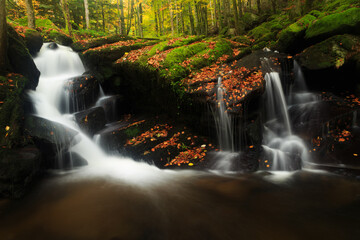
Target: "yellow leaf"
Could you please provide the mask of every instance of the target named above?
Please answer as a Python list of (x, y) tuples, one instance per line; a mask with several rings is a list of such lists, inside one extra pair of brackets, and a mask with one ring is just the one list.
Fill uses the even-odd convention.
[(189, 163), (188, 166), (193, 166), (194, 164), (193, 163)]
[(9, 125), (8, 127), (7, 125), (5, 128), (6, 131), (9, 131), (10, 129)]

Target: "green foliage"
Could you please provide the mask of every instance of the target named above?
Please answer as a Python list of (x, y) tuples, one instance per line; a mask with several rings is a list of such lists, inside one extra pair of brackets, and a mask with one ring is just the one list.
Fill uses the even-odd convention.
[(332, 35), (346, 33), (352, 31), (360, 33), (360, 8), (352, 8), (342, 12), (333, 14), (326, 16), (322, 18), (310, 25), (306, 32), (305, 37), (306, 39), (319, 38), (324, 38), (328, 37)]

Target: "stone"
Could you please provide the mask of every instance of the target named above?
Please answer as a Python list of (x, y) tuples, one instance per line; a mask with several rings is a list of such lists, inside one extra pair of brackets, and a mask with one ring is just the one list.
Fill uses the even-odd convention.
[(360, 34), (360, 8), (351, 8), (342, 12), (336, 13), (329, 15), (323, 17), (312, 23), (306, 31), (305, 36), (306, 40), (311, 43), (315, 43), (326, 39), (332, 36), (342, 34), (348, 33), (355, 34)]
[(83, 131), (91, 136), (102, 129), (105, 125), (106, 123), (105, 112), (103, 108), (101, 107), (95, 107), (84, 111), (76, 113), (74, 116), (78, 125)]
[(80, 138), (76, 138), (78, 132), (63, 125), (59, 123), (35, 116), (28, 116), (25, 120), (25, 133), (31, 136), (37, 146), (41, 151), (41, 152), (44, 157), (50, 163), (45, 163), (49, 166), (54, 164), (52, 161), (57, 158), (58, 154), (65, 152), (72, 146), (78, 143), (79, 139)]
[(57, 44), (53, 42), (54, 43), (50, 43), (47, 47), (48, 48), (54, 50), (58, 48), (58, 45)]
[(68, 80), (64, 87), (64, 93), (62, 97), (61, 105), (61, 109), (63, 112), (70, 113), (81, 111), (93, 106), (98, 98), (100, 89), (99, 88), (99, 83), (97, 79), (91, 75), (86, 74), (79, 76), (75, 77)]
[(26, 85), (26, 88), (29, 89), (35, 90), (39, 79), (40, 73), (35, 64), (28, 50), (24, 41), (10, 25), (8, 25), (8, 35), (9, 39), (8, 44), (8, 55), (11, 67), (17, 73), (19, 73), (26, 77), (29, 80)]
[(25, 40), (26, 46), (28, 49), (31, 55), (34, 56), (39, 52), (43, 44), (43, 39), (40, 33), (34, 30), (27, 30), (25, 33)]

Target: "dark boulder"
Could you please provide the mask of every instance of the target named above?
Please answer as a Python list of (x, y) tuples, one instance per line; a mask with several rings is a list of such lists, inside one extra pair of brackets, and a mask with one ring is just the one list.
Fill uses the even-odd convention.
[(41, 172), (41, 158), (40, 151), (36, 147), (32, 146), (28, 146), (22, 148), (6, 150), (0, 150), (0, 197), (13, 198), (19, 198), (23, 196), (28, 188), (29, 184), (30, 186), (36, 178)]
[(89, 109), (75, 114), (75, 118), (78, 125), (83, 131), (92, 136), (93, 135), (104, 127), (106, 122), (105, 113), (104, 109), (101, 107), (95, 107), (90, 109)]
[(101, 107), (104, 109), (107, 123), (108, 122), (113, 122), (120, 119), (121, 114), (125, 113), (127, 109), (124, 103), (124, 98), (120, 95), (116, 95), (112, 96), (106, 96), (101, 98), (97, 101), (96, 105)]
[(8, 35), (9, 39), (8, 44), (8, 56), (10, 63), (11, 67), (14, 71), (23, 75), (29, 80), (27, 83), (26, 88), (30, 89), (35, 90), (39, 79), (40, 73), (35, 64), (28, 50), (24, 41), (11, 26), (8, 26)]
[(35, 116), (28, 116), (25, 121), (25, 132), (30, 135), (46, 160), (45, 167), (51, 167), (61, 165), (62, 157), (65, 152), (67, 152), (70, 147), (78, 143), (79, 139), (77, 138), (78, 132), (63, 125), (59, 123)]
[(328, 15), (321, 18), (311, 24), (306, 31), (305, 36), (306, 41), (313, 44), (314, 43), (319, 42), (328, 38), (335, 35), (348, 33), (351, 34), (360, 34), (360, 8), (354, 7), (341, 12)]
[(27, 30), (25, 33), (25, 39), (26, 45), (29, 51), (32, 56), (36, 55), (40, 50), (43, 44), (43, 39), (40, 33), (34, 30)]
[(50, 32), (47, 37), (48, 39), (46, 40), (51, 41), (53, 41), (61, 45), (68, 46), (70, 46), (73, 42), (72, 38), (69, 36), (61, 32), (54, 30)]
[(51, 43), (46, 47), (53, 50), (58, 49), (58, 47), (57, 43), (53, 42)]
[(73, 152), (66, 152), (63, 156), (63, 167), (61, 168), (70, 169), (74, 167), (79, 167), (88, 165), (88, 162), (82, 157), (78, 154)]
[(306, 79), (309, 86), (315, 89), (327, 90), (331, 89), (335, 91), (351, 89), (353, 91), (359, 91), (359, 83), (354, 75), (360, 75), (359, 67), (360, 43), (360, 37), (346, 34), (344, 35), (336, 35), (324, 41), (314, 45), (306, 49), (296, 57), (299, 63), (303, 68)]
[(95, 103), (98, 98), (100, 89), (98, 80), (94, 77), (90, 75), (84, 74), (86, 75), (79, 76), (69, 79), (67, 83), (64, 87), (64, 94), (62, 98), (62, 104), (61, 108), (63, 112), (67, 112), (71, 113), (81, 111), (86, 109), (96, 104)]

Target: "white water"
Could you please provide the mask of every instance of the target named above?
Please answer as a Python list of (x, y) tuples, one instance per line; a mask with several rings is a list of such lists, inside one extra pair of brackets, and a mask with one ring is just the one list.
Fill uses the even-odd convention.
[(217, 103), (218, 105), (214, 115), (215, 116), (215, 120), (218, 139), (219, 141), (220, 149), (224, 151), (229, 151), (234, 152), (234, 151), (233, 128), (230, 116), (228, 115), (226, 111), (227, 109), (224, 100), (225, 89), (223, 88), (222, 81), (221, 77), (218, 78), (217, 91)]
[[(164, 171), (144, 163), (136, 162), (129, 158), (125, 158), (109, 156), (91, 139), (87, 135), (83, 134), (70, 114), (61, 114), (59, 108), (63, 87), (69, 78), (81, 75), (85, 70), (83, 65), (78, 55), (69, 48), (59, 45), (59, 48), (54, 50), (46, 48), (50, 44), (44, 44), (40, 52), (34, 60), (41, 73), (38, 86), (36, 91), (30, 91), (29, 94), (34, 104), (38, 116), (62, 124), (71, 129), (75, 130), (80, 133), (76, 137), (80, 138), (79, 143), (71, 147), (70, 151), (78, 154), (88, 162), (88, 166), (82, 167), (76, 177), (86, 176), (101, 176), (105, 175), (131, 182), (135, 184), (142, 185), (152, 184), (163, 181), (169, 178), (173, 178), (174, 171)], [(63, 165), (59, 162), (59, 166)], [(189, 172), (189, 171), (183, 173), (185, 174)]]
[[(298, 161), (305, 162), (309, 161), (309, 155), (307, 147), (303, 140), (292, 133), (292, 128), (288, 112), (288, 107), (281, 82), (280, 75), (276, 72), (266, 73), (265, 79), (266, 81), (266, 89), (264, 101), (265, 103), (266, 121), (264, 129), (263, 146), (267, 159), (269, 156), (272, 160), (271, 170), (295, 170), (297, 165), (294, 161)], [(308, 92), (301, 69), (295, 61), (294, 66), (295, 82), (288, 97), (289, 101), (295, 104), (302, 104), (304, 109), (318, 99), (315, 94)]]

